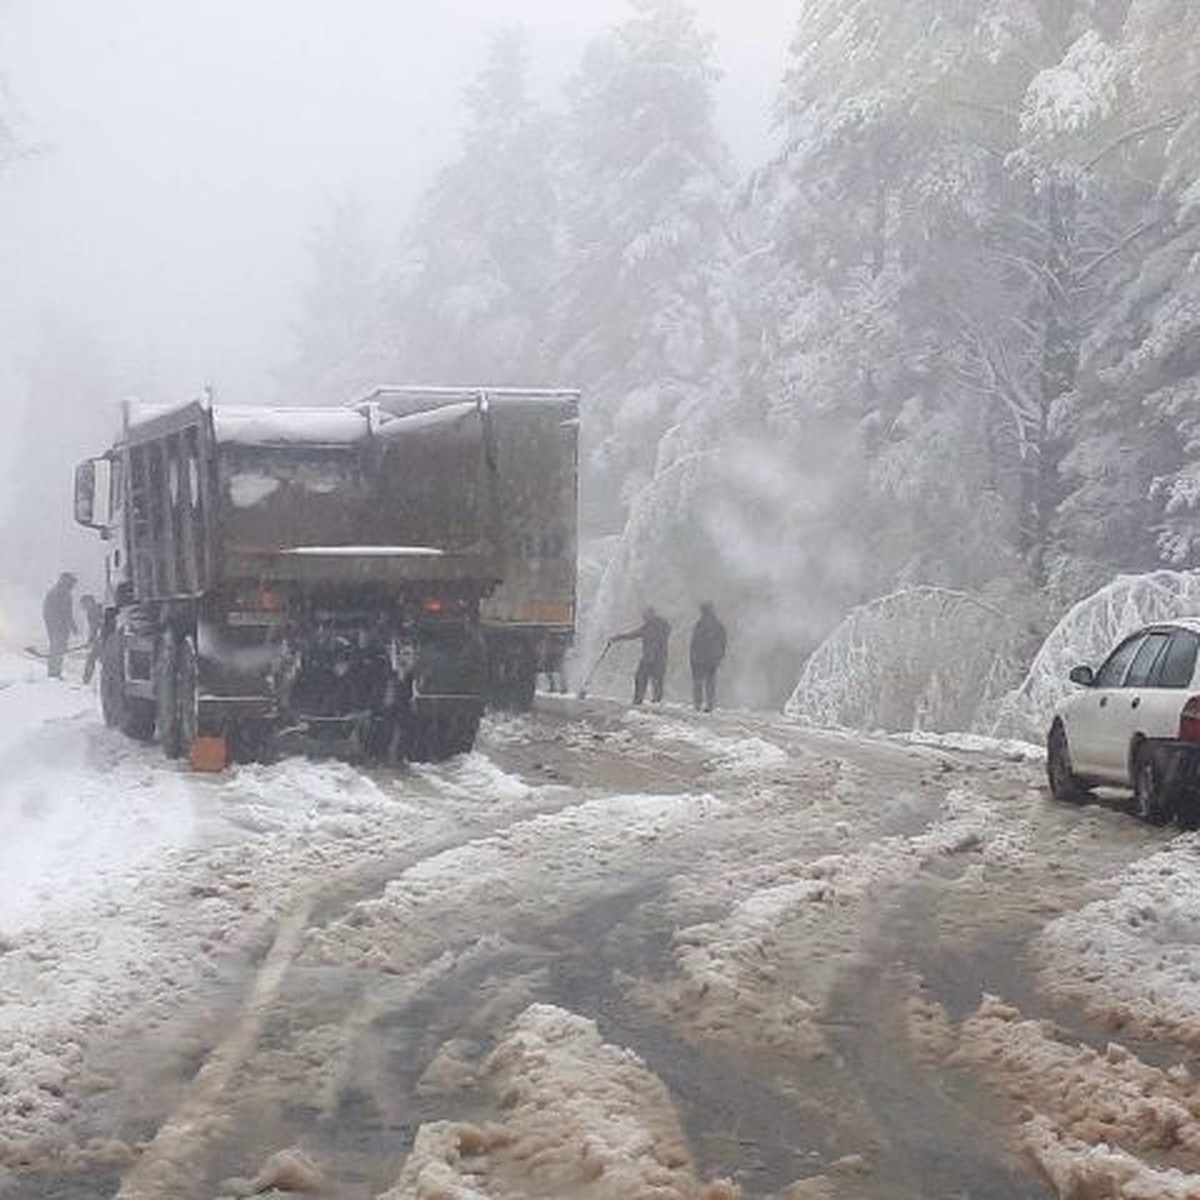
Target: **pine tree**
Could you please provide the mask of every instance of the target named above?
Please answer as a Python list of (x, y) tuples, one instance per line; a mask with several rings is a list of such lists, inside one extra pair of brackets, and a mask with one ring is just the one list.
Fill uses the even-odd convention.
[(343, 403), (365, 392), (378, 381), (381, 355), (377, 343), (380, 315), (378, 258), (362, 203), (351, 195), (332, 204), (325, 220), (311, 235), (309, 244), (314, 276), (306, 292), (301, 315), (293, 328), (298, 351), (292, 363), (280, 374), (280, 384), (286, 400), (293, 403)]
[(497, 34), (484, 69), (464, 94), (469, 121), (459, 158), (440, 173), (425, 196), (404, 241), (400, 264), (390, 278), (386, 334), (393, 376), (413, 381), (508, 384), (532, 384), (548, 379), (543, 353), (549, 296), (558, 247), (557, 202), (551, 171), (555, 124), (528, 95), (526, 36), (517, 28)]
[(651, 479), (664, 434), (712, 398), (714, 373), (727, 359), (734, 341), (734, 317), (727, 298), (727, 271), (733, 253), (726, 218), (732, 167), (713, 125), (712, 39), (698, 28), (695, 12), (679, 0), (631, 0), (634, 14), (590, 46), (569, 86), (563, 164), (567, 264), (556, 286), (553, 356), (561, 375), (587, 389), (584, 436), (588, 526), (596, 533), (619, 529), (631, 499)]

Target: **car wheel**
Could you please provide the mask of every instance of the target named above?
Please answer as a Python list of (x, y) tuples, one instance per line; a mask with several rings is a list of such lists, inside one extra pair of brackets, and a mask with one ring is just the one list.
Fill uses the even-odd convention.
[(1142, 745), (1135, 754), (1133, 765), (1134, 802), (1135, 810), (1139, 818), (1149, 824), (1159, 826), (1164, 824), (1171, 818), (1171, 805), (1164, 786), (1161, 767), (1153, 747)]
[(1067, 737), (1063, 724), (1056, 721), (1050, 730), (1047, 741), (1047, 776), (1052, 795), (1057, 801), (1078, 804), (1085, 803), (1090, 797), (1089, 789), (1072, 772)]

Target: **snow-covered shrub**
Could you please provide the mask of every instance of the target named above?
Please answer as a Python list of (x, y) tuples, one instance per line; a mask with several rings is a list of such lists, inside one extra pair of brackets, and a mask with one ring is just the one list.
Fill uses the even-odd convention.
[(1072, 607), (1044, 642), (1022, 684), (1004, 700), (996, 722), (1004, 732), (1041, 737), (1050, 712), (1070, 693), (1069, 670), (1080, 664), (1098, 665), (1122, 637), (1145, 624), (1200, 613), (1200, 571), (1181, 572), (1161, 571), (1144, 574), (1119, 576), (1111, 583)]
[(1002, 611), (967, 593), (921, 585), (898, 591), (854, 609), (809, 658), (785, 711), (788, 715), (823, 725), (894, 731), (924, 730), (946, 732), (984, 727), (991, 704), (1019, 675), (1020, 631)]

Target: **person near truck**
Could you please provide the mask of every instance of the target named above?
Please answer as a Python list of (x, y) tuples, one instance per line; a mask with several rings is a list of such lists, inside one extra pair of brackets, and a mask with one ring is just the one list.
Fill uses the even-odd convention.
[(694, 709), (711, 712), (715, 704), (717, 671), (725, 656), (727, 645), (727, 633), (724, 625), (717, 616), (714, 605), (707, 601), (700, 604), (700, 616), (693, 628), (690, 643), (690, 661), (693, 679)]
[(668, 658), (668, 648), (671, 625), (649, 605), (643, 611), (641, 625), (631, 631), (613, 636), (608, 641), (609, 645), (620, 642), (640, 640), (642, 644), (641, 656), (635, 673), (633, 704), (641, 705), (649, 688), (652, 702), (658, 703), (662, 701)]
[(47, 670), (50, 678), (61, 679), (64, 659), (70, 636), (77, 631), (73, 607), (72, 591), (77, 581), (75, 575), (70, 572), (63, 572), (56, 583), (48, 591), (43, 602), (43, 614), (48, 640)]

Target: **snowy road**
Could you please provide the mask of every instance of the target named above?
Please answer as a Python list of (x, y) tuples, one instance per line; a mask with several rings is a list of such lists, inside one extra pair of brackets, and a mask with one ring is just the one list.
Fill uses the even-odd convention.
[(1141, 827), (1114, 805), (1064, 810), (1045, 798), (1037, 761), (808, 731), (780, 719), (555, 702), (530, 718), (490, 721), (477, 753), (440, 767), (365, 773), (347, 764), (289, 762), (200, 779), (99, 727), (89, 693), (0, 660), (0, 860), (7, 885), (0, 901), (0, 1196), (200, 1200), (309, 1189), (345, 1200), (575, 1198), (1200, 1196), (1200, 1093), (1189, 1072), (1200, 1046), (1200, 888), (1196, 837)]

